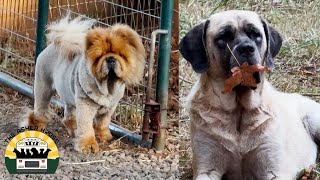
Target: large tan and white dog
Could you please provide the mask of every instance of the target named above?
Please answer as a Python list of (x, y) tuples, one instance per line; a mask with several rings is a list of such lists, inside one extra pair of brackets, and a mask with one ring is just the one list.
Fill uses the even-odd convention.
[[(249, 11), (232, 10), (213, 14), (210, 18), (191, 29), (180, 42), (180, 51), (184, 58), (191, 63), (193, 70), (200, 73), (200, 77), (193, 87), (188, 98), (188, 109), (191, 120), (191, 139), (193, 154), (193, 163), (194, 179), (262, 180), (279, 179), (288, 180), (295, 179), (297, 173), (302, 169), (308, 167), (316, 162), (317, 152), (317, 143), (320, 137), (320, 104), (298, 94), (289, 94), (280, 92), (274, 89), (261, 72), (253, 75), (259, 85), (254, 89), (238, 85), (231, 94), (222, 94), (225, 80), (231, 76), (230, 70), (237, 65), (235, 58), (241, 63), (267, 65), (271, 70), (273, 66), (273, 59), (278, 53), (282, 44), (282, 39), (277, 31), (266, 23), (260, 16), (253, 12)], [(226, 46), (229, 45), (234, 57)]]
[(49, 44), (41, 53), (37, 59), (35, 71), (34, 93), (35, 99), (34, 106), (34, 110), (20, 126), (37, 126), (41, 128), (46, 127), (47, 122), (46, 113), (52, 95), (56, 92), (65, 104), (63, 123), (67, 129), (70, 135), (75, 135), (75, 150), (82, 152), (97, 152), (99, 149), (95, 136), (103, 142), (113, 139), (109, 129), (110, 119), (120, 99), (123, 97), (126, 84), (138, 83), (142, 79), (145, 65), (145, 50), (140, 37), (135, 31), (126, 25), (118, 24), (108, 28), (102, 28), (98, 27), (91, 29), (94, 21), (90, 20), (84, 20), (81, 16), (71, 21), (68, 15), (67, 17), (58, 22), (51, 24), (48, 28), (47, 41)]

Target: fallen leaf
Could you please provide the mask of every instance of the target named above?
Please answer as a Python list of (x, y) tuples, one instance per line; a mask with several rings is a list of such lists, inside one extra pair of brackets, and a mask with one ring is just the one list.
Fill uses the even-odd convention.
[(239, 67), (235, 67), (231, 69), (232, 75), (230, 78), (226, 79), (224, 85), (224, 91), (223, 89), (222, 93), (231, 93), (233, 88), (240, 84), (243, 86), (251, 87), (253, 88), (257, 87), (257, 83), (255, 78), (253, 77), (253, 73), (258, 72), (262, 72), (269, 71), (268, 67), (262, 66), (257, 64), (253, 65), (248, 65), (248, 63), (244, 63)]
[(303, 75), (309, 76), (316, 75), (318, 74), (315, 72), (310, 71), (306, 70), (302, 70), (301, 73)]
[(243, 80), (241, 71), (239, 67), (235, 67), (231, 69), (232, 75), (231, 77), (225, 80), (224, 87), (224, 91), (223, 89), (222, 93), (228, 93), (232, 92), (232, 89), (236, 86), (240, 84)]

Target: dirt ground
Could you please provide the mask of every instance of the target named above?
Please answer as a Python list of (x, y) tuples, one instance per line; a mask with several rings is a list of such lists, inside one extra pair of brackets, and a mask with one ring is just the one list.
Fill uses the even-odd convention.
[[(178, 142), (174, 136), (169, 136), (166, 148), (163, 152), (157, 153), (153, 150), (139, 147), (131, 144), (127, 144), (119, 140), (114, 140), (110, 143), (105, 145), (97, 154), (82, 154), (73, 150), (72, 139), (68, 136), (67, 132), (59, 121), (62, 119), (51, 110), (53, 118), (48, 126), (48, 130), (54, 133), (58, 138), (60, 143), (57, 144), (59, 151), (60, 159), (58, 168), (55, 174), (51, 175), (10, 175), (6, 169), (4, 162), (4, 158), (1, 158), (0, 167), (0, 179), (61, 179), (65, 180), (72, 179), (144, 179), (177, 179), (180, 175), (178, 168), (179, 157), (177, 152)], [(7, 145), (4, 141), (8, 134), (17, 128), (17, 124), (27, 110), (27, 108), (32, 108), (32, 100), (10, 89), (0, 85), (0, 154), (4, 154), (5, 149)]]

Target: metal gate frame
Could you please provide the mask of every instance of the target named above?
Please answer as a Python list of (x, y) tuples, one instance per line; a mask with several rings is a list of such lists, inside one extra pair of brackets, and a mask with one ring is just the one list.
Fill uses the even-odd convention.
[[(158, 47), (156, 88), (156, 102), (160, 102), (160, 109), (159, 132), (153, 133), (152, 147), (156, 150), (160, 151), (164, 149), (166, 137), (167, 119), (168, 83), (169, 85), (169, 70), (171, 46), (171, 36), (172, 24), (173, 8), (174, 0), (161, 0), (160, 19), (160, 29), (152, 33), (154, 37), (158, 33), (160, 34)], [(45, 29), (48, 22), (49, 0), (38, 0), (38, 12), (36, 44), (36, 58), (46, 46), (45, 37)], [(113, 123), (110, 124), (110, 129), (115, 136), (122, 137), (128, 141), (147, 147), (152, 146), (149, 138), (143, 141), (141, 136), (119, 126)], [(26, 84), (4, 73), (0, 72), (0, 83), (10, 87), (15, 90), (29, 97), (33, 98), (33, 88)], [(52, 103), (62, 107), (63, 103), (61, 101), (52, 98)], [(156, 38), (152, 38), (151, 47), (156, 43)], [(153, 62), (154, 55), (155, 54), (151, 54), (149, 62)], [(145, 137), (149, 137), (150, 133), (144, 133)], [(150, 74), (148, 78), (153, 78)], [(147, 118), (145, 121), (150, 123)]]

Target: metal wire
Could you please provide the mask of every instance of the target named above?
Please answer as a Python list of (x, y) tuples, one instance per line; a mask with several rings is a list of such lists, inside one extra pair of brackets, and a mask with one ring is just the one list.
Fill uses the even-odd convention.
[[(34, 73), (34, 64), (37, 14), (38, 0), (0, 0), (0, 71), (20, 80), (29, 85), (33, 85)], [(147, 61), (149, 58), (151, 35), (152, 31), (159, 28), (160, 14), (160, 9), (161, 5), (160, 1), (154, 0), (50, 0), (49, 13), (49, 22), (55, 21), (61, 18), (69, 11), (73, 17), (83, 15), (89, 18), (93, 18), (98, 20), (98, 26), (102, 26), (106, 27), (111, 26), (116, 23), (122, 23), (128, 25), (138, 32), (142, 39), (147, 52)], [(143, 110), (146, 92), (147, 77), (145, 77), (141, 83), (135, 86), (127, 86), (124, 97), (120, 102), (113, 117), (116, 124), (125, 125), (126, 128), (133, 130), (139, 129), (143, 115)], [(147, 63), (145, 75), (147, 73), (148, 65)], [(153, 96), (155, 93), (155, 87), (153, 87)], [(157, 77), (151, 77), (155, 80)]]

